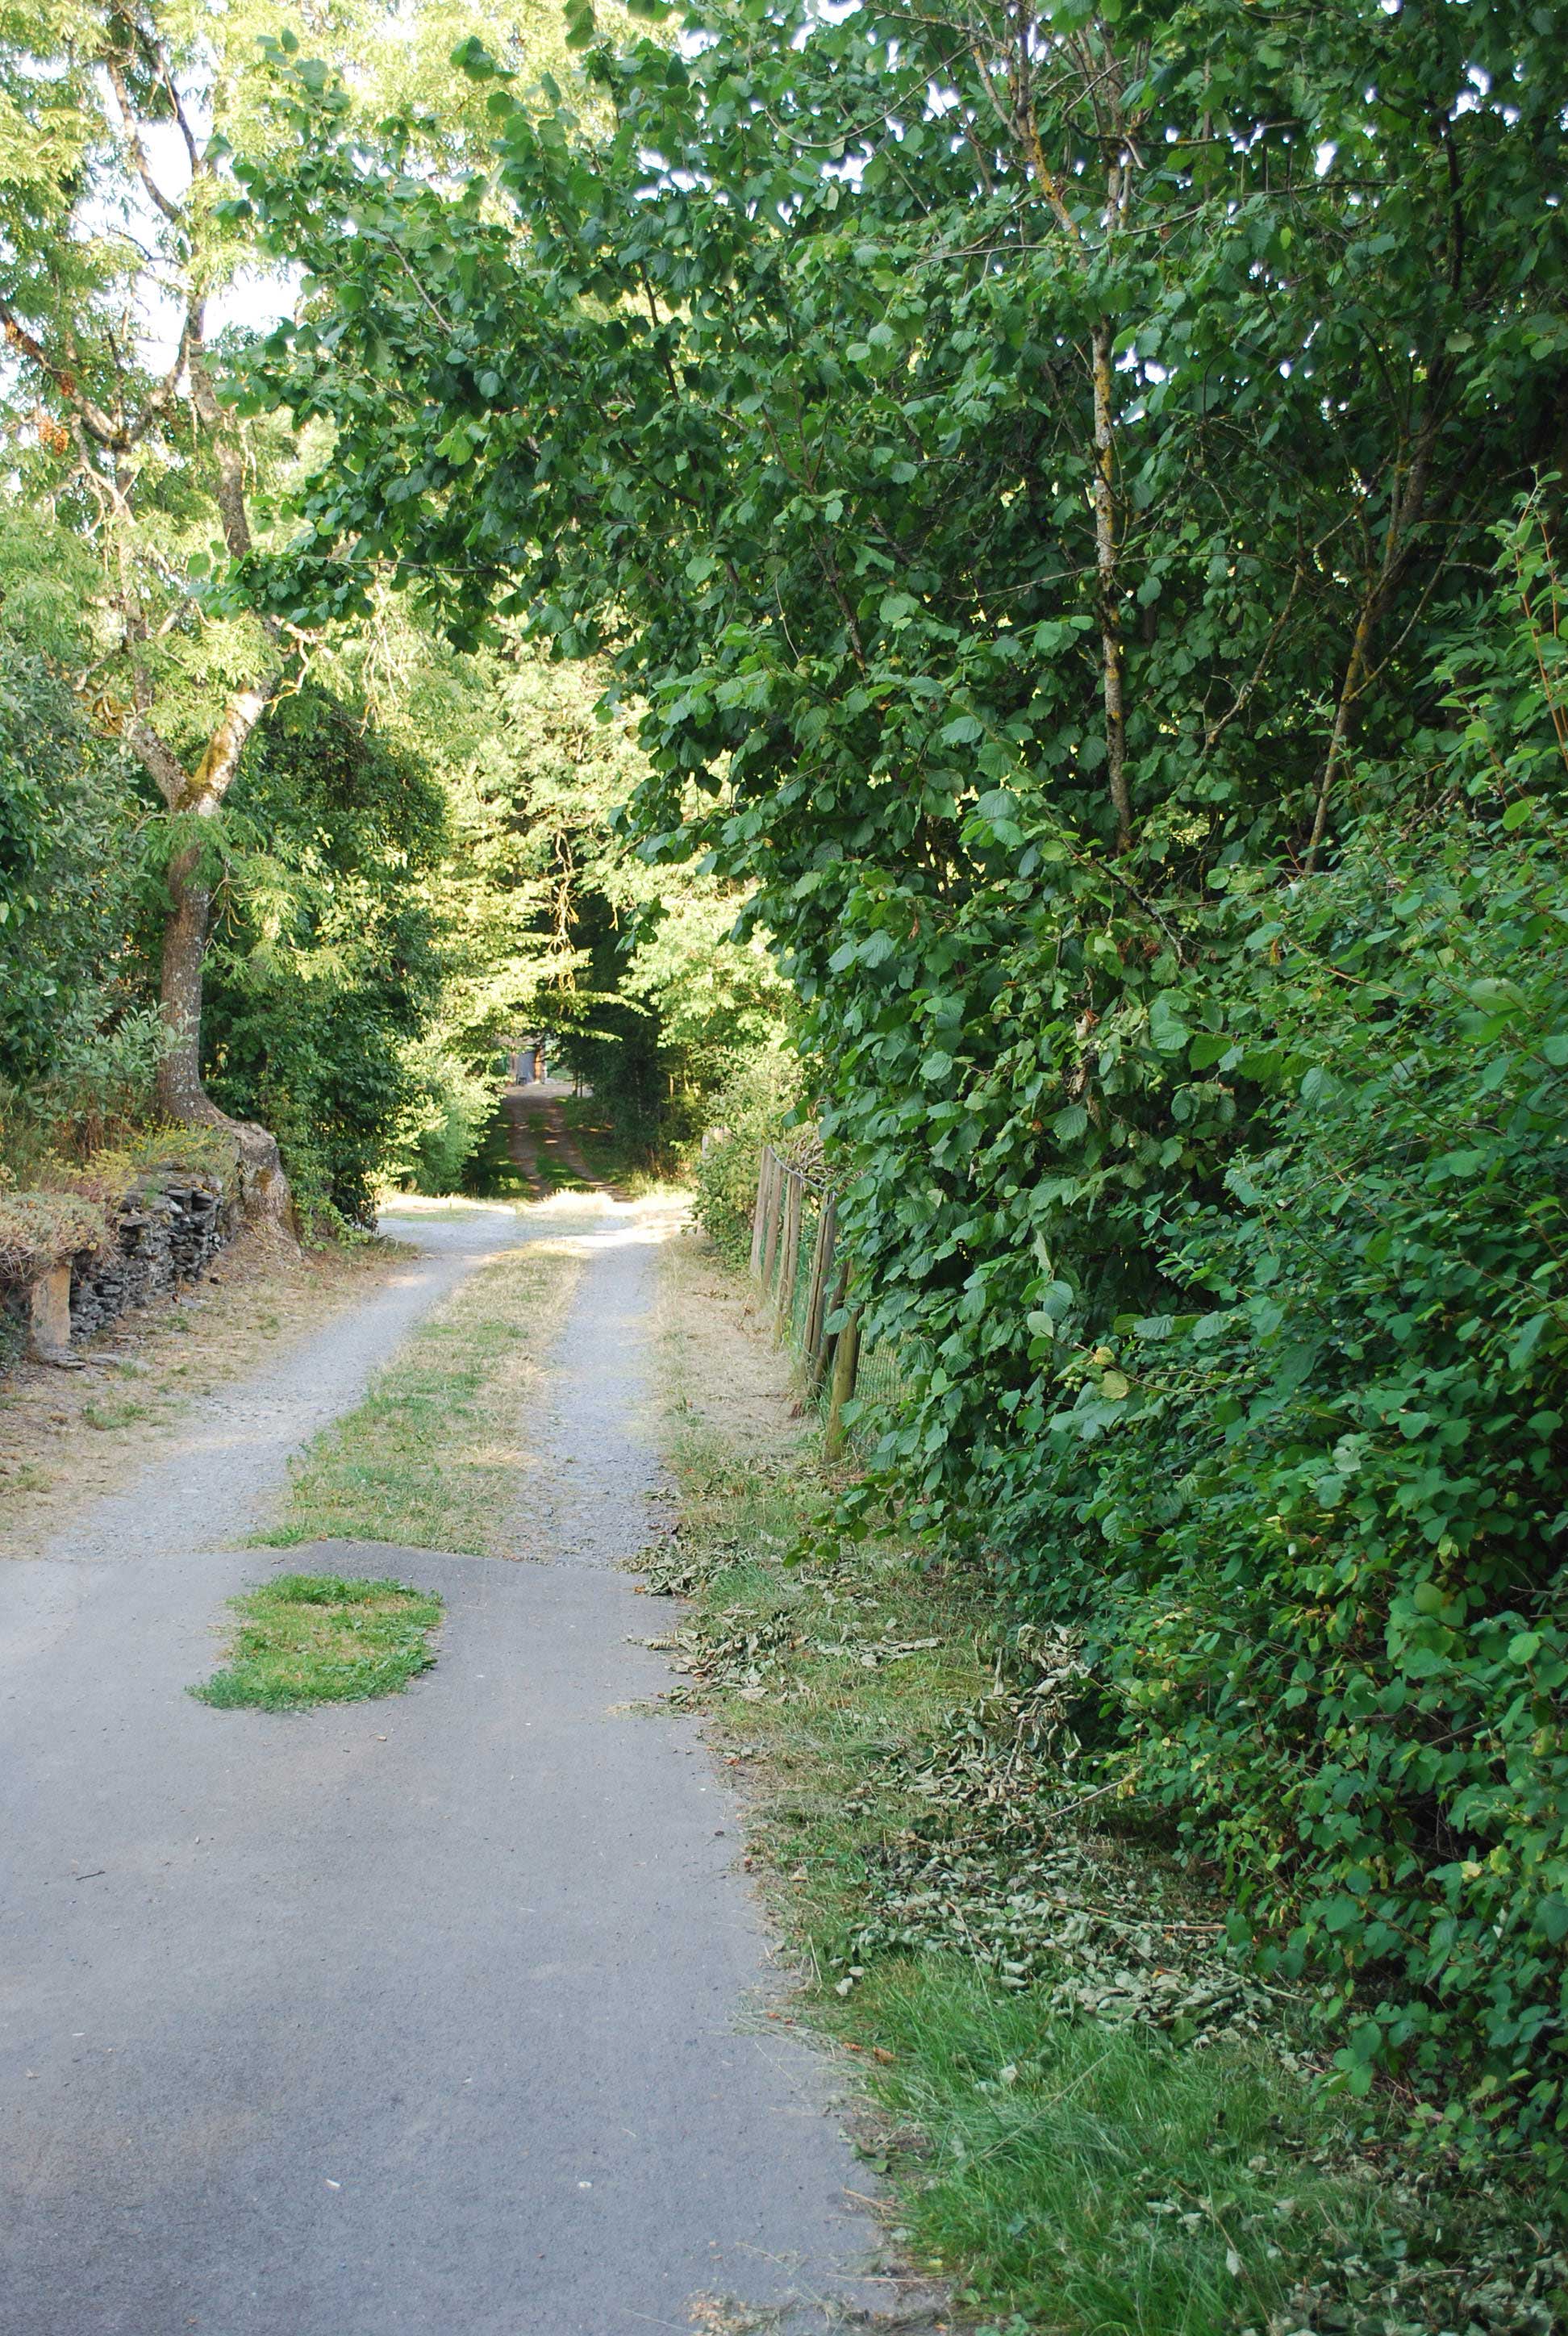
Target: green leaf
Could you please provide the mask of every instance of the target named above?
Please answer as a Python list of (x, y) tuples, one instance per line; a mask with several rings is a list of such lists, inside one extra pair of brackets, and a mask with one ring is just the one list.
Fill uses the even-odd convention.
[(1183, 1052), (1188, 1046), (1192, 1034), (1187, 1025), (1183, 1022), (1169, 993), (1161, 992), (1154, 998), (1149, 1013), (1149, 1031), (1151, 1041), (1159, 1053), (1169, 1056)]
[(1553, 1319), (1551, 1313), (1544, 1311), (1536, 1314), (1526, 1322), (1510, 1346), (1507, 1359), (1511, 1370), (1520, 1371), (1527, 1367), (1543, 1335)]
[(1517, 984), (1510, 980), (1484, 976), (1469, 982), (1466, 993), (1474, 1004), (1490, 1013), (1514, 1014), (1525, 1003)]
[(1553, 1945), (1560, 1944), (1568, 1935), (1568, 1899), (1560, 1892), (1552, 1892), (1542, 1899), (1536, 1911), (1536, 1919), (1548, 1942)]
[(452, 51), (450, 60), (453, 66), (472, 79), (482, 81), (497, 78), (502, 70), (482, 40), (476, 34), (470, 34)]

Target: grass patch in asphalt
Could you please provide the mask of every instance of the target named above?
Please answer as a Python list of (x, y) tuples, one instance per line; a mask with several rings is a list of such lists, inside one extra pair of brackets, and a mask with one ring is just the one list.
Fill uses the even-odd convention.
[(529, 1401), (541, 1385), (542, 1358), (570, 1296), (579, 1262), (568, 1241), (540, 1235), (472, 1273), (453, 1295), (413, 1329), (356, 1408), (317, 1436), (294, 1465), (284, 1514), (259, 1540), (285, 1548), (323, 1539), (371, 1540), (487, 1556), (518, 1556), (531, 1462), (524, 1428)]
[(441, 1598), (394, 1582), (291, 1573), (229, 1601), (237, 1621), (222, 1669), (190, 1692), (213, 1708), (291, 1711), (319, 1704), (359, 1700), (398, 1692), (436, 1660), (428, 1640), (443, 1612)]
[(1277, 2336), (1561, 2328), (1567, 2270), (1553, 2203), (1521, 2182), (1463, 2177), (1409, 2149), (1401, 2104), (1331, 2096), (1318, 2081), (1304, 2007), (1271, 1994), (1222, 1950), (1217, 1905), (1174, 1863), (1158, 1831), (1111, 1800), (1074, 1806), (1071, 1666), (1044, 1635), (1009, 1663), (979, 1576), (925, 1563), (891, 1537), (803, 1544), (823, 1495), (821, 1462), (810, 1437), (771, 1455), (713, 1427), (723, 1397), (686, 1387), (677, 1256), (672, 1361), (678, 1527), (643, 1563), (649, 1587), (682, 1602), (651, 1609), (649, 1628), (683, 1672), (670, 1700), (712, 1714), (716, 1742), (746, 1789), (747, 1850), (804, 1975), (796, 2009), (850, 2055), (873, 2107), (862, 2147), (890, 2184), (897, 2241), (916, 2270), (951, 2281), (957, 2327), (1003, 2336)]

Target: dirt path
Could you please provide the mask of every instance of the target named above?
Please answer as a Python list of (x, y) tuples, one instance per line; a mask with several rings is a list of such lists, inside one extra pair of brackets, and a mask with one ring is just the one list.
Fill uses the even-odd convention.
[(565, 1181), (547, 1174), (546, 1163), (560, 1163), (588, 1190), (609, 1190), (589, 1165), (568, 1124), (560, 1099), (571, 1091), (564, 1083), (544, 1081), (510, 1086), (503, 1092), (502, 1104), (509, 1121), (509, 1154), (539, 1197), (547, 1195)]
[(122, 1317), (74, 1355), (79, 1368), (64, 1370), (23, 1360), (0, 1377), (0, 1559), (35, 1555), (86, 1505), (136, 1481), (201, 1402), (263, 1377), (311, 1335), (365, 1306), (371, 1295), (404, 1273), (407, 1255), (381, 1246), (338, 1246), (296, 1252), (263, 1235), (246, 1233), (217, 1258), (208, 1277)]
[[(648, 1610), (617, 1564), (649, 1538), (657, 1451), (648, 1338), (657, 1251), (670, 1219), (589, 1196), (571, 1214), (585, 1258), (541, 1416), (517, 1426), (546, 1461), (527, 1565), (339, 1542), (278, 1556), (231, 1543), (263, 1514), (299, 1436), (349, 1403), (404, 1329), (517, 1226), (509, 1211), (398, 1223), (423, 1251), (402, 1279), (277, 1368), (226, 1393), (129, 1497), (96, 1504), (38, 1562), (0, 1569), (0, 1768), (7, 1777), (13, 1874), (1, 1931), (0, 2049), (8, 2128), (0, 2163), (0, 2327), (17, 2336), (641, 2336), (641, 2331), (820, 2330), (889, 2304), (892, 2282), (863, 2275), (874, 2234), (844, 2195), (865, 2185), (825, 2107), (823, 2065), (764, 2016), (779, 1984), (756, 1904), (734, 1865), (740, 1827), (695, 1723), (648, 1708), (668, 1674), (638, 1642)], [(211, 1711), (182, 1692), (207, 1669), (222, 1598), (278, 1564), (398, 1575), (441, 1591), (449, 1605), (438, 1668), (403, 1698), (288, 1717)], [(560, 1238), (562, 1202), (539, 1219)]]

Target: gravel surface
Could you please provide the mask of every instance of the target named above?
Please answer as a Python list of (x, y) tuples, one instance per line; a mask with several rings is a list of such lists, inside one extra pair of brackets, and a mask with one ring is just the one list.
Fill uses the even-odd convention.
[(651, 1404), (651, 1318), (655, 1299), (657, 1245), (680, 1220), (670, 1209), (632, 1209), (603, 1202), (556, 1202), (551, 1219), (561, 1226), (563, 1208), (591, 1226), (570, 1319), (551, 1363), (546, 1407), (535, 1429), (546, 1463), (541, 1487), (532, 1493), (530, 1518), (532, 1552), (542, 1560), (601, 1568), (638, 1553), (654, 1531), (647, 1504), (657, 1476), (657, 1422)]
[[(570, 1217), (586, 1257), (543, 1415), (517, 1427), (547, 1462), (531, 1564), (339, 1542), (279, 1554), (226, 1545), (261, 1520), (298, 1440), (351, 1404), (399, 1336), (472, 1266), (517, 1238), (511, 1211), (424, 1216), (390, 1227), (422, 1248), (403, 1276), (270, 1371), (205, 1405), (177, 1453), (81, 1518), (43, 1560), (0, 1568), (0, 1745), (12, 1857), (0, 1932), (0, 2054), (8, 2128), (0, 2172), (0, 2331), (15, 2336), (602, 2336), (752, 2325), (717, 2298), (768, 2309), (768, 2329), (815, 2330), (889, 2304), (892, 2282), (862, 2276), (875, 2234), (843, 2195), (864, 2181), (826, 2108), (823, 2065), (793, 2032), (758, 1911), (735, 1864), (741, 1828), (693, 1721), (651, 1713), (665, 1666), (635, 1641), (648, 1611), (615, 1563), (646, 1542), (655, 1467), (647, 1327), (655, 1247), (668, 1221), (590, 1198)], [(279, 1567), (394, 1574), (447, 1598), (439, 1665), (402, 1698), (287, 1717), (209, 1710), (182, 1691), (209, 1670), (223, 1598)], [(568, 1231), (560, 1201), (536, 1212), (540, 1232)]]

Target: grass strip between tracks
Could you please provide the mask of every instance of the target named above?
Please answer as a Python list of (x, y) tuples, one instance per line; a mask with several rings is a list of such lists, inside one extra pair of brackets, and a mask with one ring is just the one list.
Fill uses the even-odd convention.
[(530, 1404), (542, 1384), (544, 1359), (575, 1285), (579, 1261), (569, 1237), (539, 1230), (489, 1266), (478, 1269), (411, 1332), (355, 1409), (317, 1436), (295, 1465), (284, 1514), (261, 1541), (284, 1548), (323, 1539), (361, 1539), (495, 1557), (521, 1556), (531, 1458), (524, 1436)]

